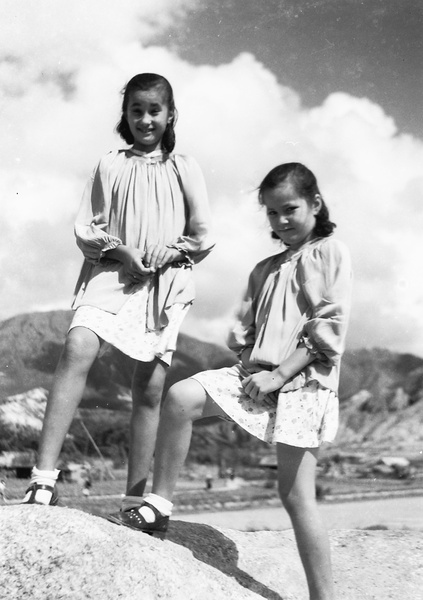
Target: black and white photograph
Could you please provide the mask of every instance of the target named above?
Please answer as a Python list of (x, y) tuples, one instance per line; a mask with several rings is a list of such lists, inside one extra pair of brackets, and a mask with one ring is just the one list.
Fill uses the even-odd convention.
[(20, 600), (194, 600), (201, 599), (382, 600), (420, 597), (423, 584), (420, 553), (423, 522), (423, 244), (423, 6), (419, 0), (26, 0), (0, 0), (0, 203), (2, 219), (0, 242), (0, 554), (4, 566), (0, 578), (5, 597)]

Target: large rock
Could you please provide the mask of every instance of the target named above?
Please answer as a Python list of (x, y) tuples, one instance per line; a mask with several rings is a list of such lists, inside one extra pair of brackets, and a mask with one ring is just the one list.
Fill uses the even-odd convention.
[[(292, 531), (244, 533), (232, 530), (223, 530), (204, 525), (172, 521), (166, 542), (111, 524), (105, 520), (73, 509), (18, 505), (0, 508), (0, 562), (0, 598), (19, 600), (239, 600), (247, 599), (304, 600), (309, 598)], [(342, 530), (330, 532), (338, 600), (398, 600), (422, 598), (423, 578), (422, 567), (423, 543), (419, 532), (399, 531)]]

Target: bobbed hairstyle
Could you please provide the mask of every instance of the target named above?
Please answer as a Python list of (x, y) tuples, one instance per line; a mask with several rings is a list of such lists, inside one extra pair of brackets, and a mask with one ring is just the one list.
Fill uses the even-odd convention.
[[(259, 201), (261, 205), (264, 205), (263, 194), (267, 191), (272, 190), (283, 184), (291, 184), (298, 195), (311, 204), (317, 195), (321, 198), (322, 205), (316, 217), (316, 223), (314, 232), (317, 237), (327, 237), (332, 234), (337, 224), (330, 221), (328, 208), (320, 192), (315, 175), (306, 167), (300, 163), (293, 162), (282, 164), (272, 169), (266, 176), (261, 183), (258, 189)], [(275, 239), (280, 239), (273, 231), (271, 236)]]
[(116, 132), (124, 139), (126, 143), (131, 144), (135, 141), (126, 118), (126, 113), (131, 94), (138, 91), (148, 91), (152, 89), (159, 89), (163, 94), (164, 100), (168, 107), (170, 118), (162, 138), (161, 143), (163, 151), (170, 153), (174, 149), (176, 140), (174, 128), (176, 123), (177, 115), (174, 99), (173, 90), (167, 79), (160, 75), (152, 73), (143, 73), (135, 76), (129, 81), (123, 89), (122, 113), (121, 118), (116, 127)]

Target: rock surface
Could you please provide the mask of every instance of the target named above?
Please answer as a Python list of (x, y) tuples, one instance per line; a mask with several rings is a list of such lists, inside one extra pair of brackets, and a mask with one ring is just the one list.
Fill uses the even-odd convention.
[[(18, 600), (241, 600), (266, 598), (273, 600), (308, 600), (306, 586), (292, 531), (246, 533), (233, 530), (216, 529), (206, 525), (173, 521), (165, 542), (119, 526), (98, 517), (72, 509), (17, 505), (0, 508), (0, 562), (0, 594), (2, 598)], [(423, 598), (423, 541), (419, 532), (374, 530), (340, 530), (331, 532), (334, 574), (338, 600), (398, 600)]]

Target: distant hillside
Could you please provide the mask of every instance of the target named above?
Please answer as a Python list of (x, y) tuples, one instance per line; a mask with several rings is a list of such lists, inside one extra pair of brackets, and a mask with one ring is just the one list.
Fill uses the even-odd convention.
[[(393, 447), (420, 444), (423, 440), (423, 359), (409, 354), (396, 354), (382, 349), (347, 351), (343, 360), (340, 387), (341, 415), (341, 425), (338, 437), (339, 444), (373, 444)], [(6, 412), (17, 414), (10, 403), (6, 410), (7, 399), (35, 388), (50, 389), (54, 372), (72, 315), (69, 310), (21, 315), (0, 323), (0, 399), (2, 422), (6, 420)], [(130, 407), (130, 384), (134, 361), (110, 346), (95, 362), (89, 376), (81, 408), (98, 408), (128, 411)], [(228, 349), (181, 334), (179, 338), (178, 347), (168, 378), (168, 385), (201, 370), (229, 365), (235, 363), (235, 356)], [(17, 401), (24, 405), (23, 398)]]
[[(39, 387), (49, 389), (73, 313), (69, 311), (53, 311), (20, 315), (0, 323), (0, 399)], [(95, 362), (89, 375), (83, 402), (83, 407), (100, 406), (107, 408), (124, 408), (128, 400), (134, 361), (109, 345)], [(234, 364), (236, 357), (227, 349), (180, 334), (176, 353), (168, 377), (168, 385), (201, 370)]]

